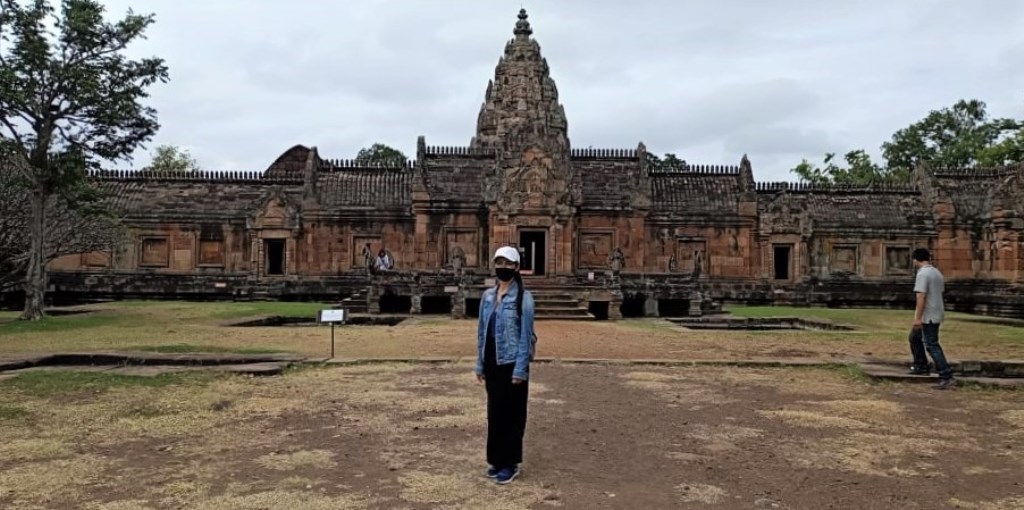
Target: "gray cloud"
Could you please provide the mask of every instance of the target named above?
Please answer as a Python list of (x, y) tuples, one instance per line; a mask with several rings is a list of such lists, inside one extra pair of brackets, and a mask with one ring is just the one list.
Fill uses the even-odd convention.
[[(748, 152), (760, 180), (788, 179), (788, 170), (802, 158), (819, 161), (824, 153), (863, 148), (877, 156), (879, 146), (896, 130), (963, 97), (984, 99), (993, 115), (1024, 117), (1024, 31), (1024, 3), (1014, 0), (867, 0), (855, 2), (667, 0), (623, 3), (619, 0), (567, 0), (556, 2), (526, 1), (536, 33), (551, 67), (569, 118), (571, 139), (576, 146), (633, 147), (642, 139), (652, 151), (675, 153), (693, 163), (734, 164)], [(472, 136), (484, 89), (510, 34), (520, 2), (377, 0), (358, 2), (227, 0), (204, 2), (108, 0), (111, 15), (121, 15), (129, 6), (158, 15), (148, 40), (132, 48), (132, 54), (166, 57), (173, 81), (155, 88), (152, 99), (163, 127), (150, 145), (173, 144), (190, 148), (204, 166), (217, 169), (262, 169), (294, 143), (317, 145), (327, 157), (352, 157), (359, 148), (380, 140), (413, 155), (416, 136), (423, 134), (431, 144), (466, 144)], [(149, 161), (145, 150), (136, 154), (136, 167)]]

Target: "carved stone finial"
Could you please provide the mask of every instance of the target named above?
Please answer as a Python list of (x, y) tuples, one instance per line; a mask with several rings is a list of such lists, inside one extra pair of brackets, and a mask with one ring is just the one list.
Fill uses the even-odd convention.
[(533, 32), (528, 19), (528, 15), (525, 9), (521, 9), (518, 16), (519, 20), (516, 24), (514, 32), (515, 36), (529, 37)]

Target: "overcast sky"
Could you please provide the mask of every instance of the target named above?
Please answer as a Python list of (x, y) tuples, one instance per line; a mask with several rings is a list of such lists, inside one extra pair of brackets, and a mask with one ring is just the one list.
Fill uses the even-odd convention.
[(641, 140), (655, 153), (673, 152), (693, 164), (737, 164), (744, 153), (750, 154), (757, 180), (793, 180), (788, 169), (805, 157), (819, 162), (825, 152), (864, 148), (875, 154), (894, 131), (964, 97), (987, 101), (991, 115), (1024, 118), (1024, 0), (775, 0), (771, 1), (707, 0), (366, 0), (338, 2), (323, 0), (107, 0), (111, 17), (129, 9), (157, 14), (147, 40), (133, 46), (131, 53), (162, 56), (170, 66), (171, 82), (154, 87), (151, 102), (159, 111), (162, 130), (132, 164), (144, 167), (154, 146), (168, 143), (189, 149), (205, 168), (216, 170), (262, 170), (293, 144), (317, 145), (325, 158), (352, 158), (360, 148), (381, 141), (414, 156), (416, 136), (425, 135), (429, 145), (468, 145), (486, 86), (512, 32), (519, 7), (526, 7), (568, 115), (570, 139), (574, 147), (634, 148)]

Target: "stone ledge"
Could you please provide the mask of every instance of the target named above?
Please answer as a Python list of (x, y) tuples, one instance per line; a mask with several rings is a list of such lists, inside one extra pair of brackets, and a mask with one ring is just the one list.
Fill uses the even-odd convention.
[[(890, 364), (862, 364), (861, 367), (864, 373), (869, 377), (876, 380), (916, 384), (936, 384), (939, 380), (937, 374), (921, 375), (914, 375), (907, 373), (906, 369), (897, 368)], [(961, 376), (957, 375), (956, 380), (959, 384), (967, 383), (992, 388), (1017, 389), (1024, 389), (1024, 377), (987, 377)]]

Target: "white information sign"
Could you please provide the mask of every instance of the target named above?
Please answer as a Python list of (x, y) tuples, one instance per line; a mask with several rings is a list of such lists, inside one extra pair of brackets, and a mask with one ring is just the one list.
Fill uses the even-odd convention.
[(348, 315), (347, 310), (343, 309), (328, 309), (326, 310), (321, 310), (318, 315), (318, 322), (325, 323), (338, 323), (347, 321)]

